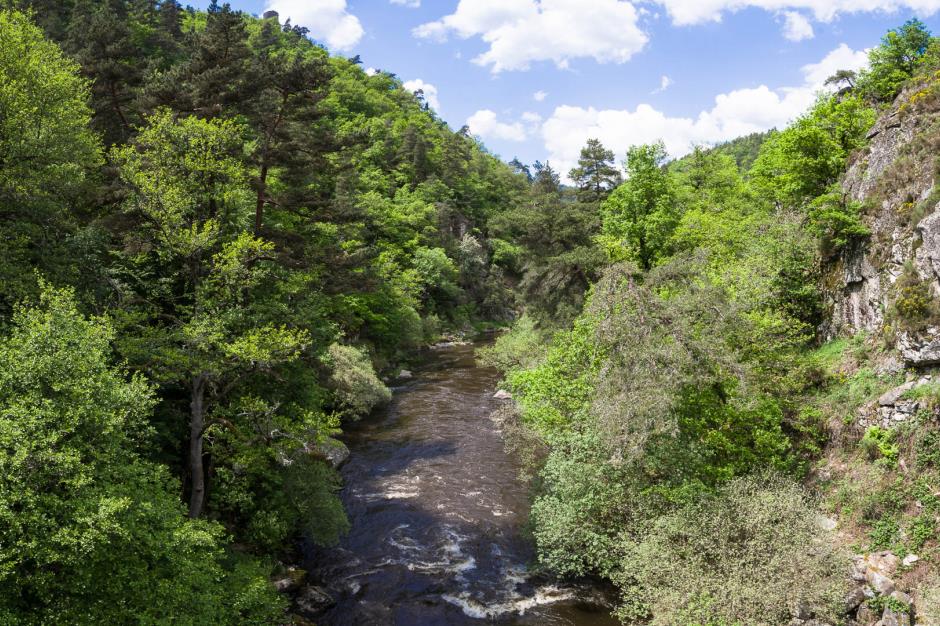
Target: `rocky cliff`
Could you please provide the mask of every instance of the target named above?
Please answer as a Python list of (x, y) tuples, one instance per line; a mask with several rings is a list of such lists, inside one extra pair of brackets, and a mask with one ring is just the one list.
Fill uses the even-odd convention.
[(934, 75), (905, 90), (879, 119), (868, 135), (869, 147), (853, 158), (842, 185), (848, 202), (859, 202), (872, 236), (843, 251), (826, 269), (831, 320), (823, 330), (828, 337), (862, 331), (880, 333), (896, 347), (908, 366), (940, 365), (940, 194), (935, 192), (940, 144), (940, 75)]

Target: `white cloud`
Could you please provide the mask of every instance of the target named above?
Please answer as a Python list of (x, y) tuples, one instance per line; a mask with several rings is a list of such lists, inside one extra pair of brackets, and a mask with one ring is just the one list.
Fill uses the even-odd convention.
[(290, 18), (292, 24), (308, 28), (312, 37), (327, 44), (331, 49), (347, 51), (354, 47), (362, 38), (364, 31), (358, 18), (348, 12), (346, 0), (269, 0), (265, 10), (277, 11), (282, 22)]
[(589, 57), (599, 62), (624, 63), (644, 47), (649, 37), (638, 26), (638, 14), (632, 3), (622, 0), (592, 0), (590, 10), (586, 10), (582, 0), (460, 0), (455, 11), (437, 21), (424, 24), (413, 30), (414, 36), (443, 42), (452, 33), (461, 38), (481, 37), (490, 47), (473, 60), (477, 64), (490, 67), (492, 72), (528, 69), (532, 62), (551, 61), (561, 68), (566, 68), (572, 59)]
[(543, 102), (549, 94), (541, 89), (533, 94), (533, 99), (538, 102)]
[(438, 90), (435, 85), (425, 82), (421, 79), (416, 79), (403, 82), (403, 87), (407, 90), (413, 92), (421, 90), (427, 103), (436, 111), (440, 112), (440, 104), (438, 98)]
[(696, 117), (670, 117), (647, 104), (641, 104), (634, 110), (599, 110), (592, 107), (559, 106), (542, 126), (541, 132), (550, 161), (563, 173), (576, 163), (580, 149), (589, 138), (597, 137), (618, 155), (623, 155), (630, 146), (662, 140), (671, 155), (677, 157), (689, 152), (693, 145), (716, 143), (754, 132), (765, 131), (775, 127), (782, 128), (812, 105), (825, 79), (839, 69), (858, 69), (866, 63), (866, 52), (853, 50), (843, 44), (817, 63), (802, 67), (804, 81), (802, 85), (774, 90), (764, 86), (736, 90), (717, 96), (711, 109), (700, 112)]
[(825, 80), (840, 70), (858, 70), (867, 66), (868, 54), (867, 50), (857, 51), (853, 50), (843, 43), (824, 57), (820, 62), (804, 66), (802, 70), (808, 84), (821, 88)]
[(841, 14), (871, 12), (890, 12), (905, 10), (924, 16), (930, 15), (940, 10), (940, 0), (654, 0), (666, 8), (674, 23), (678, 25), (686, 25), (712, 21), (720, 21), (723, 13), (735, 11), (751, 7), (764, 9), (768, 11), (803, 10), (811, 12), (816, 20), (827, 22)]
[(669, 77), (665, 75), (661, 76), (660, 87), (650, 93), (655, 94), (661, 93), (665, 91), (672, 85), (674, 81)]
[(403, 6), (410, 8), (419, 8), (421, 4), (421, 0), (389, 0), (393, 4)]
[(785, 21), (783, 31), (784, 37), (791, 41), (797, 42), (808, 39), (812, 39), (815, 35), (814, 30), (808, 19), (800, 13), (795, 11), (786, 11), (781, 14)]
[(472, 133), (486, 140), (492, 139), (519, 142), (524, 141), (527, 137), (526, 131), (522, 123), (518, 122), (510, 123), (499, 122), (495, 111), (484, 109), (476, 112), (467, 119), (466, 123)]

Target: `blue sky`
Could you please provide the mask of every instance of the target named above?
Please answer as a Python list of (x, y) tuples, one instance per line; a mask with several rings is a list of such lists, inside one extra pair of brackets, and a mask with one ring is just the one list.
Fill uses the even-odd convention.
[(940, 0), (231, 0), (235, 8), (258, 14), (269, 7), (311, 29), (311, 35), (338, 54), (361, 56), (364, 67), (391, 71), (413, 87), (423, 87), (440, 115), (456, 129), (467, 123), (492, 151), (507, 159), (549, 160), (565, 172), (588, 137), (598, 137), (621, 157), (630, 145), (662, 139), (675, 157), (699, 143), (712, 143), (787, 123), (809, 105), (825, 77), (837, 69), (858, 67), (864, 63), (864, 50), (876, 44), (885, 31), (916, 15), (933, 30), (940, 30)]

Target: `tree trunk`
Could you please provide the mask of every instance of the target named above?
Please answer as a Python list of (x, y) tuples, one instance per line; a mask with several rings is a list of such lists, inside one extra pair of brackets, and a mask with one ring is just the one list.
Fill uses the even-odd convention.
[(203, 437), (205, 425), (205, 390), (206, 378), (204, 374), (199, 374), (193, 378), (191, 385), (191, 405), (190, 440), (189, 459), (191, 488), (189, 508), (189, 517), (196, 518), (201, 516), (203, 509), (206, 489), (203, 459)]
[(264, 207), (266, 200), (266, 181), (268, 173), (268, 166), (266, 155), (260, 169), (256, 201), (255, 219), (254, 232), (256, 237), (260, 235), (263, 223), (263, 217)]

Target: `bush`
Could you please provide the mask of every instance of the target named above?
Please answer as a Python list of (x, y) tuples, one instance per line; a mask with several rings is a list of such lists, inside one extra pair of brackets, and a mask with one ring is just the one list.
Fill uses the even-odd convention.
[(893, 467), (897, 464), (899, 452), (899, 448), (895, 441), (895, 432), (889, 429), (885, 429), (878, 426), (872, 426), (867, 429), (860, 443), (861, 448), (866, 454), (870, 460), (879, 460), (889, 467)]
[(499, 336), (493, 344), (477, 349), (477, 355), (482, 365), (496, 368), (503, 372), (508, 372), (514, 369), (525, 369), (533, 367), (541, 360), (545, 353), (544, 342), (544, 336), (537, 330), (533, 319), (528, 316), (522, 316), (512, 327), (510, 331)]
[(736, 478), (712, 496), (703, 497), (653, 522), (645, 536), (624, 551), (625, 559), (616, 581), (623, 591), (625, 602), (619, 613), (626, 622), (644, 621), (654, 626), (700, 624), (739, 624), (775, 626), (789, 622), (793, 606), (803, 602), (814, 609), (819, 619), (835, 621), (844, 589), (843, 572), (848, 561), (818, 524), (817, 513), (799, 486), (782, 477), (756, 477)]
[(328, 358), (333, 370), (330, 380), (334, 393), (336, 406), (346, 418), (357, 419), (367, 414), (375, 408), (391, 400), (391, 392), (376, 375), (368, 355), (361, 348), (335, 343), (328, 348)]

